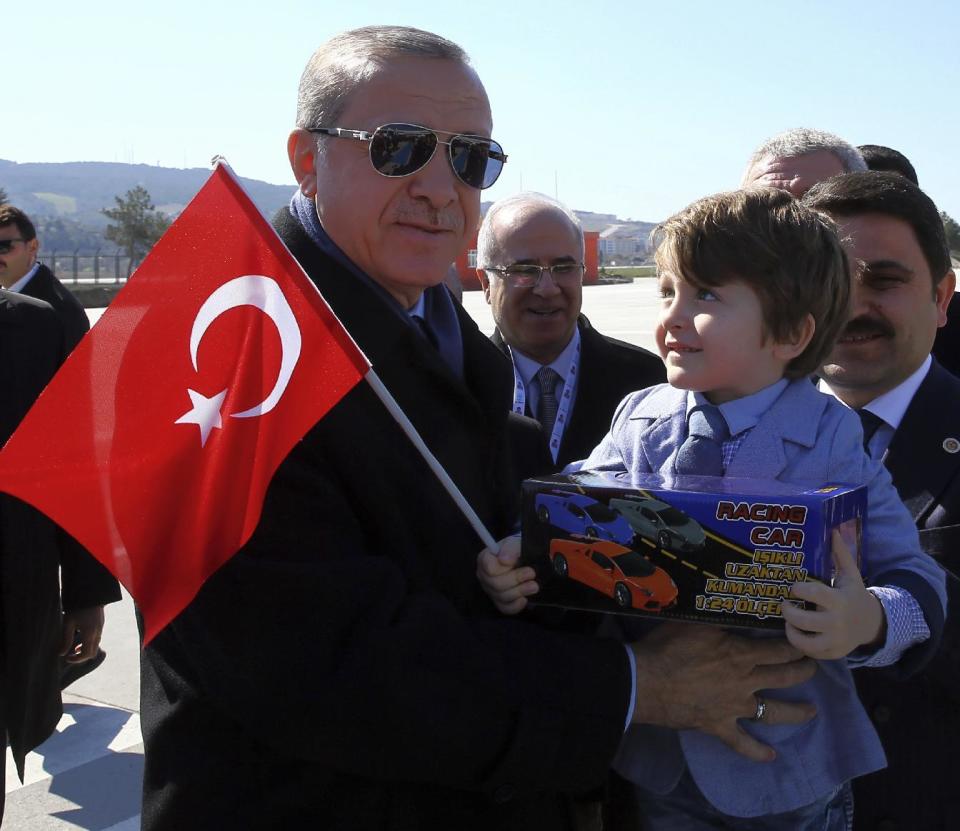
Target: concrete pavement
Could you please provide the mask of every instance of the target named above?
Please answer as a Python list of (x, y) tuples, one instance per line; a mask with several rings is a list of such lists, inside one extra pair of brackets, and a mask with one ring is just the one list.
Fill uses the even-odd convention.
[[(140, 790), (143, 762), (139, 714), (139, 643), (131, 599), (125, 595), (122, 602), (107, 607), (103, 646), (109, 657), (99, 669), (75, 683), (64, 695), (64, 715), (55, 733), (28, 758), (24, 784), (19, 782), (8, 751), (5, 786), (7, 806), (2, 828), (20, 831), (61, 831), (83, 829), (90, 831), (134, 831), (140, 827)], [(653, 334), (659, 303), (656, 280), (646, 279), (630, 284), (589, 287), (585, 289), (583, 311), (602, 333), (653, 349)], [(464, 306), (487, 335), (494, 329), (489, 310), (481, 292), (469, 292), (464, 295)], [(98, 319), (103, 310), (87, 310), (92, 322)]]

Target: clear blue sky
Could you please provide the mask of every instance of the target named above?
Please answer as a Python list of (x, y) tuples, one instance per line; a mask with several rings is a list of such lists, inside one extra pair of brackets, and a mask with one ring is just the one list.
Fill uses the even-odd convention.
[(836, 131), (854, 144), (881, 143), (900, 149), (915, 163), (922, 185), (941, 208), (960, 220), (960, 5), (953, 0), (809, 0), (805, 2), (594, 2), (380, 3), (364, 0), (325, 2), (170, 0), (138, 9), (127, 0), (86, 3), (57, 1), (5, 4), (3, 54), (8, 77), (0, 105), (0, 157), (19, 162), (97, 160), (198, 167), (221, 152), (240, 175), (291, 184), (284, 143), (294, 118), (296, 86), (307, 57), (323, 41), (340, 30), (373, 23), (397, 23), (429, 29), (455, 40), (469, 52), (491, 98), (496, 136), (511, 157), (500, 182), (483, 197), (500, 199), (522, 188), (554, 193), (576, 209), (616, 213), (624, 218), (658, 220), (704, 194), (735, 187), (750, 151), (766, 136), (797, 125)]

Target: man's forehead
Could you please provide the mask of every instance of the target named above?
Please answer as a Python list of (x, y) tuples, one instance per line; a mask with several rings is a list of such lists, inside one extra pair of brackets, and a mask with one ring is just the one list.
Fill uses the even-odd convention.
[(852, 214), (832, 214), (831, 218), (837, 223), (843, 245), (849, 257), (854, 258), (861, 264), (882, 263), (888, 264), (899, 263), (908, 270), (913, 270), (921, 264), (926, 264), (923, 251), (912, 225), (903, 218), (879, 212), (872, 211)]
[(21, 236), (18, 227), (12, 223), (10, 224), (0, 226), (0, 239), (10, 239)]
[(557, 257), (580, 256), (583, 240), (581, 232), (561, 210), (548, 206), (531, 206), (522, 204), (496, 215), (494, 226), (499, 245), (504, 254), (512, 258), (531, 257)]
[(452, 60), (403, 56), (386, 60), (378, 64), (366, 79), (353, 92), (340, 119), (341, 125), (353, 129), (372, 129), (387, 123), (415, 123), (439, 130), (489, 136), (492, 131), (492, 117), (486, 92), (475, 71), (467, 65)]
[[(800, 155), (785, 157), (770, 157), (760, 160), (753, 170), (750, 183), (764, 184), (789, 190), (805, 191), (817, 182), (845, 172), (843, 164), (839, 158), (829, 150), (823, 149)], [(799, 196), (803, 193), (797, 192), (794, 196)]]

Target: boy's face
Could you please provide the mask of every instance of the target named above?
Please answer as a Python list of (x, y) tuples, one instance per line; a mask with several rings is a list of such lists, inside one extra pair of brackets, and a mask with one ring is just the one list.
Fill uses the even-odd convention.
[(656, 334), (657, 347), (666, 366), (668, 382), (674, 387), (704, 393), (711, 402), (717, 404), (747, 396), (783, 378), (786, 365), (796, 354), (793, 349), (785, 349), (764, 334), (762, 306), (756, 293), (744, 282), (732, 281), (713, 289), (699, 288), (667, 270), (658, 276), (662, 306)]

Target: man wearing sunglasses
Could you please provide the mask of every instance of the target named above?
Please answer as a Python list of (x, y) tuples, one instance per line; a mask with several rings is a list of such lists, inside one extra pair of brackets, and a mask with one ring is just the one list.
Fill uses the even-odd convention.
[(33, 223), (25, 213), (12, 205), (2, 205), (0, 209), (0, 284), (3, 288), (43, 300), (52, 306), (62, 321), (67, 338), (68, 352), (72, 350), (89, 329), (89, 320), (83, 307), (73, 294), (60, 282), (49, 268), (37, 260), (39, 243)]
[(601, 335), (580, 312), (582, 301), (584, 238), (578, 218), (559, 202), (537, 193), (522, 193), (496, 202), (486, 213), (478, 238), (478, 274), (497, 327), (491, 340), (512, 359), (515, 378), (513, 411), (535, 416), (542, 425), (554, 463), (559, 469), (572, 461), (585, 458), (608, 431), (615, 408), (627, 393), (666, 381), (663, 362), (647, 350)]
[[(427, 829), (569, 829), (564, 793), (583, 791), (604, 781), (636, 694), (638, 714), (683, 697), (674, 690), (677, 673), (697, 671), (691, 710), (752, 715), (755, 700), (742, 679), (754, 653), (733, 674), (715, 666), (718, 651), (699, 634), (685, 634), (685, 660), (657, 663), (657, 672), (638, 674), (638, 691), (631, 689), (630, 655), (620, 643), (553, 633), (497, 616), (474, 577), (479, 540), (367, 384), (359, 384), (307, 433), (278, 470), (266, 495), (262, 517), (249, 543), (207, 582), (193, 603), (143, 650), (141, 690), (145, 757), (143, 827), (146, 831), (220, 828)], [(506, 157), (494, 140), (487, 94), (460, 47), (436, 35), (408, 28), (378, 26), (345, 32), (317, 50), (301, 78), (297, 122), (287, 147), (300, 190), (274, 220), (278, 231), (489, 530), (500, 537), (515, 523), (520, 475), (543, 458), (539, 427), (509, 412), (513, 376), (507, 361), (441, 286), (446, 270), (478, 227), (481, 189), (493, 183)], [(763, 678), (793, 684), (810, 673), (806, 666), (763, 667)], [(756, 658), (776, 665), (789, 657), (765, 643)], [(702, 695), (702, 677), (720, 678), (721, 694)]]
[[(59, 281), (48, 267), (37, 260), (39, 242), (34, 225), (27, 214), (14, 206), (0, 204), (0, 286), (11, 291), (44, 301), (51, 306), (61, 322), (65, 338), (65, 358), (89, 329), (89, 320), (83, 307), (73, 294)], [(71, 661), (63, 660), (61, 668), (61, 687), (64, 688), (101, 666), (107, 655), (99, 646), (104, 619), (102, 605), (84, 611), (76, 617), (76, 637), (71, 645)]]
[[(89, 665), (98, 648), (103, 625), (103, 605), (120, 600), (119, 583), (94, 558), (43, 515), (19, 500), (0, 493), (0, 779), (4, 776), (8, 744), (19, 776), (23, 779), (25, 755), (51, 735), (62, 714), (61, 692), (64, 668)], [(0, 288), (0, 446), (5, 443), (65, 359), (67, 348), (64, 328), (55, 310), (45, 302)], [(24, 246), (14, 226), (0, 226), (0, 275), (4, 276), (26, 259), (21, 250)], [(0, 821), (3, 815), (4, 799), (0, 793)], [(1, 217), (8, 206), (0, 206)]]

